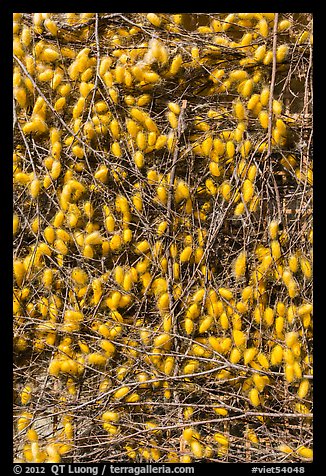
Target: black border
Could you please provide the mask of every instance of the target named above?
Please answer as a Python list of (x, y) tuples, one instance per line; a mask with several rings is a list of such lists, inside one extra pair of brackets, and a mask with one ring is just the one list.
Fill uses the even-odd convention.
[[(204, 13), (216, 10), (231, 11), (256, 11), (265, 6), (264, 11), (297, 12), (308, 12), (314, 14), (314, 58), (313, 62), (314, 78), (314, 151), (316, 159), (314, 181), (314, 264), (314, 299), (314, 416), (314, 462), (302, 465), (306, 470), (304, 474), (321, 474), (323, 459), (322, 455), (324, 430), (322, 423), (322, 411), (324, 407), (322, 386), (323, 380), (322, 372), (326, 363), (323, 352), (323, 336), (322, 325), (326, 319), (325, 310), (322, 306), (322, 272), (326, 269), (320, 261), (323, 257), (321, 243), (324, 238), (322, 225), (324, 220), (321, 216), (324, 196), (322, 188), (324, 176), (322, 166), (326, 160), (326, 156), (322, 134), (326, 124), (321, 92), (325, 90), (325, 75), (322, 71), (325, 53), (321, 42), (325, 35), (324, 27), (325, 21), (321, 1), (318, 6), (310, 1), (287, 1), (261, 4), (256, 1), (244, 6), (243, 2), (223, 3), (201, 2), (195, 6), (185, 2), (167, 2), (146, 4), (138, 2), (131, 5), (125, 2), (120, 5), (126, 12), (147, 12), (147, 11), (176, 13), (197, 12)], [(46, 5), (36, 2), (0, 2), (0, 38), (1, 52), (0, 56), (1, 80), (1, 142), (0, 158), (1, 228), (0, 232), (1, 252), (0, 274), (1, 278), (1, 312), (0, 316), (2, 340), (0, 346), (1, 358), (0, 363), (2, 389), (1, 396), (1, 424), (2, 434), (5, 438), (0, 446), (1, 450), (1, 466), (4, 470), (3, 474), (12, 474), (13, 455), (12, 444), (13, 435), (12, 426), (12, 357), (13, 353), (12, 338), (12, 218), (13, 209), (12, 196), (12, 100), (12, 13), (19, 12), (42, 11)], [(71, 2), (60, 5), (59, 1), (47, 10), (65, 11), (82, 9), (80, 2)], [(91, 9), (97, 11), (114, 11), (112, 2), (92, 2)], [(255, 463), (227, 463), (237, 467), (242, 466), (238, 474), (251, 474), (251, 466), (261, 466)], [(213, 470), (218, 463), (194, 463), (195, 474), (207, 464)], [(278, 464), (264, 464), (267, 469)]]

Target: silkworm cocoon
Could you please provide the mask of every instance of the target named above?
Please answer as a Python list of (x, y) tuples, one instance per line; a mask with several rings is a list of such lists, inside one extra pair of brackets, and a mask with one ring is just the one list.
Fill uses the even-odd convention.
[(121, 266), (117, 266), (115, 269), (114, 274), (115, 279), (117, 283), (121, 285), (123, 284), (124, 276), (124, 271), (122, 267)]
[(44, 25), (47, 30), (53, 35), (51, 36), (57, 36), (58, 29), (57, 28), (56, 22), (54, 21), (49, 18), (48, 18), (44, 20)]
[(85, 245), (94, 245), (101, 244), (102, 242), (102, 238), (99, 231), (94, 231), (86, 236), (84, 242)]
[(254, 191), (254, 186), (252, 182), (248, 179), (245, 179), (242, 188), (243, 199), (245, 203), (248, 203), (251, 199), (253, 197)]
[(245, 333), (240, 330), (235, 329), (232, 333), (234, 342), (237, 347), (242, 347), (245, 343), (247, 339)]
[(218, 292), (223, 298), (229, 301), (230, 300), (233, 298), (233, 292), (226, 288), (221, 287), (223, 288), (219, 288)]
[(45, 287), (50, 288), (51, 288), (52, 283), (53, 279), (53, 271), (50, 269), (45, 269), (43, 273), (42, 281)]
[(171, 127), (174, 129), (177, 129), (178, 125), (178, 118), (175, 113), (170, 110), (167, 114), (167, 118)]
[(122, 286), (125, 291), (129, 292), (132, 288), (134, 283), (130, 272), (129, 272), (125, 274), (123, 284)]
[(253, 89), (254, 85), (254, 81), (251, 79), (246, 79), (241, 86), (239, 93), (244, 98), (248, 98), (251, 96)]
[(137, 146), (140, 150), (144, 150), (145, 149), (147, 145), (147, 141), (146, 134), (142, 131), (138, 131), (136, 138), (136, 142)]
[(221, 352), (222, 354), (226, 354), (230, 349), (232, 345), (232, 341), (231, 338), (227, 337), (221, 340)]
[(220, 316), (220, 317), (219, 321), (222, 328), (222, 329), (227, 330), (229, 327), (229, 320), (227, 314), (224, 312), (222, 312)]
[(284, 318), (282, 316), (278, 316), (275, 321), (275, 329), (277, 333), (277, 334), (281, 334), (283, 330), (284, 326)]
[(296, 451), (297, 454), (303, 458), (308, 459), (312, 459), (313, 457), (313, 450), (309, 448), (304, 446), (300, 446)]
[(140, 191), (139, 193), (138, 191), (134, 196), (133, 194), (132, 201), (134, 206), (137, 211), (142, 211), (143, 207), (143, 202)]
[(165, 135), (159, 135), (157, 138), (155, 145), (155, 149), (158, 150), (162, 149), (166, 144), (167, 142), (167, 136)]
[(190, 447), (192, 452), (195, 457), (196, 458), (200, 459), (202, 458), (204, 453), (204, 449), (202, 445), (199, 441), (195, 440), (191, 440), (190, 443)]
[(295, 377), (294, 372), (294, 368), (292, 364), (286, 364), (284, 370), (285, 374), (285, 378), (288, 383), (292, 383), (294, 381)]
[(263, 18), (257, 23), (256, 27), (261, 35), (266, 38), (268, 36), (268, 32), (269, 28), (268, 27), (268, 23), (265, 18)]
[(124, 82), (125, 78), (125, 74), (126, 70), (124, 66), (125, 65), (118, 64), (115, 68), (114, 72), (115, 74), (115, 78), (116, 82), (121, 84)]
[(295, 298), (298, 294), (298, 286), (296, 282), (292, 277), (289, 281), (287, 286), (289, 295), (291, 299)]
[(205, 290), (206, 289), (202, 288), (197, 291), (196, 291), (192, 297), (192, 299), (193, 301), (198, 303), (202, 302), (203, 299), (205, 294)]
[(15, 260), (14, 263), (13, 268), (14, 276), (19, 287), (21, 285), (24, 279), (26, 272), (26, 270), (23, 263), (19, 260)]
[(152, 132), (149, 132), (147, 139), (148, 146), (151, 148), (154, 148), (155, 145), (157, 140), (157, 133), (154, 131), (150, 131)]
[(41, 134), (46, 132), (47, 130), (47, 125), (43, 118), (42, 118), (40, 114), (35, 114), (32, 121), (28, 122), (23, 126), (23, 130), (24, 134), (28, 134), (32, 132)]
[[(109, 90), (109, 95), (115, 105), (116, 103), (117, 105), (119, 97), (119, 93), (117, 89), (114, 87), (110, 87)], [(109, 72), (106, 73), (106, 74), (107, 75)]]
[(210, 162), (209, 166), (209, 170), (211, 174), (215, 177), (219, 177), (221, 174), (221, 172), (219, 166), (216, 162)]
[(111, 147), (111, 151), (114, 156), (118, 158), (121, 158), (122, 154), (121, 148), (119, 142), (116, 141), (112, 143)]
[(241, 299), (246, 302), (247, 300), (251, 298), (253, 291), (253, 290), (252, 286), (246, 286), (243, 290), (241, 294)]
[(234, 157), (235, 151), (235, 146), (233, 142), (234, 141), (227, 141), (226, 146), (226, 153), (228, 158), (232, 159)]
[(264, 87), (260, 95), (260, 101), (263, 107), (267, 106), (269, 102), (269, 99), (270, 91), (268, 87)]
[(160, 79), (160, 75), (152, 71), (145, 71), (143, 75), (143, 79), (145, 82), (152, 83), (158, 82)]
[(200, 309), (197, 303), (194, 303), (190, 305), (186, 311), (186, 318), (193, 319), (193, 320), (197, 318), (200, 314)]
[(112, 63), (112, 59), (109, 57), (102, 57), (101, 61), (100, 62), (99, 73), (102, 78), (106, 72), (107, 72), (110, 67)]
[(268, 307), (267, 307), (264, 312), (264, 320), (267, 326), (270, 327), (273, 325), (274, 321), (274, 312), (272, 308)]
[(129, 392), (131, 387), (125, 386), (116, 391), (113, 396), (116, 400), (120, 400), (126, 396)]
[(136, 252), (139, 254), (146, 253), (150, 248), (150, 246), (147, 240), (144, 240), (140, 242), (136, 245)]
[(115, 140), (120, 138), (120, 127), (119, 123), (117, 119), (113, 119), (110, 123), (109, 126), (110, 132), (111, 130), (112, 135)]
[(293, 364), (293, 368), (294, 374), (295, 379), (301, 379), (302, 377), (302, 370), (300, 364), (296, 359)]
[(309, 391), (310, 385), (309, 380), (305, 379), (303, 379), (300, 384), (298, 390), (297, 394), (300, 399), (304, 399), (307, 395)]
[(44, 82), (51, 81), (53, 79), (54, 73), (54, 72), (51, 68), (47, 68), (47, 69), (38, 75), (38, 80)]
[(78, 145), (76, 145), (72, 147), (72, 152), (77, 158), (82, 159), (84, 156), (84, 151), (82, 147)]
[(154, 13), (148, 13), (147, 16), (147, 20), (153, 25), (157, 27), (159, 27), (161, 24), (161, 20), (159, 16)]
[(54, 107), (55, 111), (59, 112), (63, 110), (66, 104), (66, 98), (64, 97), (60, 97), (55, 103), (53, 107)]
[(277, 261), (279, 260), (282, 254), (281, 249), (281, 248), (280, 244), (278, 240), (272, 240), (271, 245), (271, 254), (274, 260)]
[(212, 326), (214, 322), (214, 320), (213, 316), (208, 316), (203, 319), (199, 326), (199, 328), (198, 330), (200, 334), (207, 332)]
[(229, 444), (228, 438), (222, 434), (220, 433), (215, 433), (213, 436), (215, 441), (220, 445), (223, 446), (227, 447)]
[(276, 305), (276, 313), (281, 316), (285, 316), (286, 310), (285, 304), (283, 302), (279, 301), (278, 301)]
[(269, 118), (268, 113), (265, 111), (261, 111), (259, 114), (259, 121), (262, 127), (262, 128), (266, 129), (268, 128)]
[(122, 244), (122, 239), (120, 235), (121, 234), (116, 234), (112, 236), (109, 242), (110, 247), (111, 251), (117, 251), (121, 248)]
[(139, 169), (143, 168), (145, 162), (144, 159), (144, 154), (140, 151), (136, 151), (133, 157), (136, 165)]
[(258, 195), (254, 195), (250, 203), (249, 210), (251, 212), (256, 212), (259, 204), (260, 202), (259, 196)]
[(182, 436), (185, 441), (189, 442), (193, 439), (194, 433), (194, 429), (189, 427), (183, 430)]
[(285, 19), (283, 20), (281, 20), (278, 24), (278, 31), (282, 32), (290, 28), (291, 26), (291, 22), (289, 20)]
[(80, 84), (79, 88), (81, 96), (81, 97), (85, 99), (89, 95), (90, 91), (94, 88), (94, 84), (85, 82), (86, 81), (82, 81)]
[[(213, 196), (215, 196), (217, 193), (217, 188), (214, 183), (213, 180), (209, 179), (207, 179), (205, 183), (206, 188), (209, 194)], [(218, 173), (215, 168), (215, 173), (216, 171), (220, 176), (220, 172), (219, 169), (218, 171)], [(210, 165), (210, 167), (212, 163), (216, 163), (214, 162), (213, 161)], [(212, 174), (213, 174), (211, 170), (211, 167), (210, 170)]]
[(221, 193), (223, 197), (226, 201), (229, 201), (231, 198), (231, 186), (229, 182), (226, 181), (222, 183), (220, 187)]
[(248, 77), (248, 72), (242, 69), (243, 70), (233, 70), (229, 75), (229, 79), (232, 81), (242, 81), (247, 79)]
[(312, 271), (310, 263), (308, 259), (304, 257), (301, 257), (299, 261), (300, 261), (300, 264), (301, 270), (304, 276), (308, 279), (310, 279), (312, 275)]
[(176, 75), (179, 71), (183, 61), (182, 58), (181, 54), (177, 54), (173, 59), (171, 63), (169, 71), (171, 75)]
[(292, 273), (297, 273), (299, 264), (297, 256), (295, 254), (291, 254), (288, 259), (288, 261), (289, 269), (290, 269)]
[(18, 431), (23, 431), (30, 423), (33, 417), (33, 416), (31, 413), (27, 412), (23, 412), (17, 421), (17, 427)]
[(249, 396), (248, 394), (251, 404), (255, 407), (256, 407), (260, 405), (260, 399), (258, 390), (256, 388), (252, 388), (249, 393)]
[(285, 342), (287, 346), (287, 347), (292, 348), (294, 344), (296, 344), (298, 340), (298, 333), (294, 331), (290, 332), (288, 332), (285, 336)]
[(21, 108), (26, 108), (27, 104), (27, 96), (26, 91), (24, 87), (15, 87), (14, 90), (14, 96), (18, 103)]
[(253, 110), (257, 104), (258, 103), (260, 102), (260, 95), (256, 94), (253, 94), (250, 98), (247, 103), (247, 109), (249, 110)]
[(165, 314), (163, 317), (163, 328), (166, 333), (170, 332), (172, 328), (172, 316), (168, 314)]
[(276, 344), (273, 348), (270, 355), (270, 361), (272, 366), (278, 366), (281, 364), (283, 357), (283, 350), (281, 346), (282, 345)]
[(187, 364), (184, 366), (183, 371), (184, 374), (193, 374), (197, 371), (199, 366), (199, 362), (195, 360), (189, 360)]
[(258, 352), (256, 348), (252, 347), (250, 348), (245, 350), (243, 355), (244, 357), (244, 364), (247, 365), (254, 359), (257, 353)]
[(193, 251), (191, 246), (186, 246), (182, 251), (180, 255), (180, 262), (183, 263), (187, 262), (189, 261)]
[(23, 389), (21, 393), (21, 401), (22, 405), (25, 405), (30, 402), (32, 393), (32, 388), (30, 385), (26, 385)]
[(286, 58), (288, 54), (289, 49), (287, 45), (283, 44), (278, 47), (276, 53), (276, 59), (278, 63), (283, 62)]
[(156, 337), (153, 342), (154, 347), (159, 348), (168, 348), (170, 343), (171, 343), (171, 336), (167, 332)]
[(212, 136), (209, 136), (202, 142), (201, 147), (202, 151), (205, 156), (209, 157), (212, 149), (213, 144), (213, 140)]
[(113, 343), (108, 340), (105, 340), (105, 339), (101, 341), (100, 346), (103, 350), (104, 350), (107, 357), (111, 357), (115, 352), (116, 349)]
[(61, 152), (62, 148), (60, 141), (55, 141), (57, 142), (54, 142), (51, 148), (51, 152), (53, 157), (58, 160), (60, 159)]
[(239, 349), (237, 348), (233, 348), (230, 354), (230, 361), (232, 364), (236, 364), (240, 361), (241, 357), (241, 353)]
[(247, 174), (247, 178), (252, 182), (254, 182), (257, 172), (257, 167), (254, 165), (253, 165), (249, 167)]
[(272, 240), (276, 240), (278, 237), (278, 235), (279, 225), (277, 220), (274, 220), (270, 222), (268, 229), (269, 229), (269, 233), (270, 237)]
[(87, 360), (90, 365), (94, 365), (99, 367), (103, 367), (105, 366), (107, 362), (107, 358), (103, 355), (99, 353), (92, 353), (87, 355)]
[(269, 362), (265, 354), (261, 353), (260, 352), (257, 356), (257, 360), (262, 367), (266, 369), (270, 368), (269, 367)]
[(195, 325), (194, 324), (193, 320), (189, 318), (186, 318), (184, 322), (185, 330), (187, 335), (191, 335), (194, 330)]
[(313, 308), (312, 304), (307, 303), (302, 305), (298, 308), (297, 312), (299, 316), (304, 316), (306, 314), (310, 314), (312, 312)]
[(120, 418), (120, 416), (118, 412), (109, 411), (105, 411), (102, 415), (101, 417), (103, 421), (110, 422), (118, 422)]
[(246, 118), (246, 114), (244, 106), (242, 102), (240, 101), (236, 101), (234, 104), (234, 112), (235, 116), (237, 119), (242, 120)]
[(303, 31), (301, 35), (300, 35), (298, 40), (298, 44), (302, 44), (303, 43), (307, 41), (305, 40), (307, 40), (309, 36), (309, 32), (307, 31)]
[(274, 99), (272, 105), (272, 109), (274, 114), (276, 115), (280, 115), (282, 111), (282, 104), (278, 101)]
[(160, 223), (159, 224), (157, 228), (157, 234), (160, 236), (164, 234), (167, 228), (168, 224), (168, 222), (167, 221), (163, 221)]
[(282, 119), (277, 119), (276, 122), (276, 128), (279, 132), (281, 136), (285, 136), (287, 133), (287, 129), (285, 124)]
[(94, 256), (94, 252), (92, 246), (88, 244), (89, 245), (85, 245), (82, 252), (84, 257), (87, 258), (92, 259)]
[(131, 119), (127, 119), (126, 124), (127, 130), (130, 135), (132, 138), (136, 138), (138, 131), (139, 133), (140, 127), (135, 121)]
[(27, 439), (31, 442), (37, 442), (38, 440), (38, 434), (36, 430), (32, 428), (31, 428), (27, 430), (27, 434), (26, 435)]
[(265, 44), (260, 46), (255, 50), (254, 57), (254, 59), (258, 62), (262, 62), (265, 56), (266, 52), (266, 46)]
[(242, 251), (238, 256), (234, 262), (233, 267), (234, 273), (237, 279), (241, 277), (245, 274), (246, 266), (246, 255), (247, 255), (245, 251)]

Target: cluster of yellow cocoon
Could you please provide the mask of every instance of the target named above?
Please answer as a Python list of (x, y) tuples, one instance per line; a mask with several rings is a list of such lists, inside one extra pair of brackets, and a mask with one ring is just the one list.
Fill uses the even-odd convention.
[[(33, 408), (39, 397), (38, 379), (29, 371), (17, 387), (16, 429), (22, 442), (18, 461), (33, 463), (58, 463), (70, 457), (75, 447), (76, 426), (80, 423), (74, 412), (92, 385), (95, 412), (92, 423), (129, 461), (188, 462), (226, 458), (233, 449), (234, 437), (222, 426), (236, 404), (258, 414), (252, 422), (267, 423), (259, 414), (284, 396), (284, 386), (291, 398), (289, 411), (302, 416), (310, 413), (312, 388), (312, 303), (309, 292), (312, 277), (311, 224), (301, 234), (307, 245), (291, 240), (290, 230), (273, 217), (261, 234), (250, 228), (252, 239), (241, 242), (232, 230), (225, 241), (231, 242), (227, 258), (217, 253), (215, 240), (224, 240), (221, 230), (213, 231), (221, 209), (230, 224), (255, 223), (262, 210), (264, 158), (270, 146), (275, 155), (275, 168), (282, 168), (284, 181), (294, 181), (302, 189), (312, 185), (312, 168), (291, 151), (292, 120), (281, 97), (272, 96), (267, 72), (273, 65), (271, 42), (275, 13), (211, 14), (209, 24), (196, 27), (198, 43), (179, 45), (190, 17), (184, 14), (130, 14), (134, 21), (98, 30), (105, 45), (98, 54), (92, 39), (97, 18), (95, 13), (13, 14), (13, 89), (20, 137), (13, 154), (13, 179), (16, 202), (13, 219), (14, 254), (13, 277), (14, 350), (23, 364), (41, 362), (48, 381), (44, 392), (54, 392), (44, 404), (58, 394), (59, 422), (52, 436), (44, 436), (37, 423), (42, 414)], [(313, 43), (309, 30), (297, 31), (289, 15), (281, 13), (277, 27), (276, 73), (284, 71), (295, 47), (303, 51)], [(167, 433), (156, 409), (174, 401), (175, 391), (182, 397), (182, 420), (175, 446), (165, 450)], [(198, 388), (205, 381), (219, 386), (228, 397), (207, 399), (207, 409), (196, 404)], [(304, 460), (312, 459), (312, 448), (285, 442), (273, 450)], [(243, 428), (243, 439), (257, 449), (264, 439), (253, 424)], [(193, 78), (193, 97), (204, 99), (201, 107), (194, 106), (189, 98), (183, 111), (187, 75)], [(125, 441), (124, 434), (134, 424), (146, 435), (144, 442)], [(196, 421), (214, 419), (214, 430), (209, 432)], [(176, 169), (172, 172), (170, 162), (177, 152)], [(233, 61), (221, 61), (231, 53)], [(211, 100), (220, 97), (218, 106)]]

